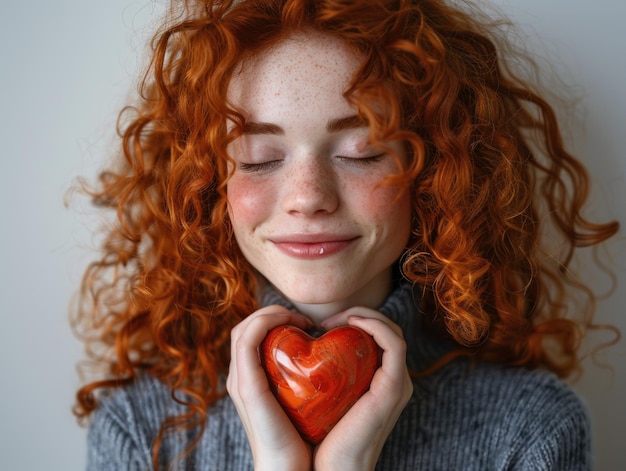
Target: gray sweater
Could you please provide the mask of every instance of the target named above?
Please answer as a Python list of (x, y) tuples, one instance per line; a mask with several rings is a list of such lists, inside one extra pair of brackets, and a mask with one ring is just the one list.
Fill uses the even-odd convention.
[[(414, 381), (414, 393), (385, 445), (376, 467), (377, 471), (532, 470), (556, 470), (571, 471), (591, 469), (590, 426), (586, 410), (579, 397), (567, 386), (550, 373), (457, 359), (429, 376)], [(88, 470), (151, 470), (151, 445), (164, 418), (183, 411), (182, 407), (172, 400), (170, 390), (154, 378), (144, 375), (132, 385), (104, 395), (92, 421), (88, 436)], [(231, 400), (227, 397), (210, 407), (205, 432), (193, 452), (184, 459), (177, 458), (193, 436), (192, 432), (167, 435), (160, 454), (163, 463), (169, 463), (175, 470), (232, 471), (253, 469), (251, 454), (244, 430)], [(405, 285), (393, 292), (380, 310), (402, 327), (408, 342), (408, 366), (417, 371), (423, 370), (450, 347), (433, 341), (420, 328), (420, 315), (411, 288)], [(267, 293), (262, 304), (288, 304), (273, 293)]]

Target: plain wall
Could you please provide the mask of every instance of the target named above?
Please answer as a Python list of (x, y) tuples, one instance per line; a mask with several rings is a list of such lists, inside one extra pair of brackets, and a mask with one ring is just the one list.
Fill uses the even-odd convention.
[[(67, 305), (88, 259), (92, 238), (84, 226), (93, 220), (63, 206), (64, 194), (77, 175), (93, 177), (100, 161), (110, 149), (116, 114), (132, 84), (139, 55), (149, 34), (148, 23), (163, 8), (164, 0), (55, 1), (35, 0), (4, 5), (0, 21), (1, 72), (0, 77), (1, 143), (0, 192), (2, 196), (0, 241), (2, 276), (0, 287), (0, 370), (2, 385), (0, 389), (0, 455), (3, 469), (38, 470), (79, 470), (85, 465), (85, 430), (78, 427), (70, 411), (78, 381), (74, 367), (81, 357), (82, 348), (69, 329)], [(604, 220), (612, 218), (626, 222), (626, 78), (624, 18), (626, 4), (621, 0), (599, 0), (595, 2), (574, 2), (570, 0), (492, 0), (520, 24), (528, 47), (542, 53), (580, 97), (578, 112), (583, 125), (572, 132), (571, 148), (583, 155), (596, 184), (588, 213)], [(613, 377), (605, 370), (591, 368), (575, 387), (588, 401), (594, 425), (595, 469), (603, 471), (618, 469), (626, 460), (626, 406), (626, 344), (625, 340), (602, 356), (615, 368)], [(626, 276), (626, 255), (623, 236), (608, 246), (619, 284), (612, 296), (598, 304), (598, 320), (626, 329), (626, 296), (623, 286)], [(589, 272), (591, 284), (603, 282), (599, 273)]]

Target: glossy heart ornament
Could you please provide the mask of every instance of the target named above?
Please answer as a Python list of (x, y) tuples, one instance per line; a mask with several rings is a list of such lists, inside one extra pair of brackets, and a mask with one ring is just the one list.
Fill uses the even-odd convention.
[(372, 378), (380, 363), (381, 351), (371, 336), (359, 328), (348, 326), (343, 326), (330, 330), (319, 338), (312, 337), (294, 326), (284, 325), (271, 330), (262, 343), (260, 352), (262, 364), (267, 374), (270, 385), (277, 399), (301, 435), (312, 444), (318, 444), (339, 420), (368, 389)]

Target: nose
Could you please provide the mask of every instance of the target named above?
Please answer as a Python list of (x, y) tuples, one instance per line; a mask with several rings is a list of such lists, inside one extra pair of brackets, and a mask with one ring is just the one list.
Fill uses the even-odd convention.
[(322, 213), (331, 213), (335, 211), (339, 203), (339, 196), (336, 176), (332, 170), (331, 165), (323, 157), (309, 156), (294, 161), (283, 187), (283, 210), (293, 215), (301, 215), (310, 216)]

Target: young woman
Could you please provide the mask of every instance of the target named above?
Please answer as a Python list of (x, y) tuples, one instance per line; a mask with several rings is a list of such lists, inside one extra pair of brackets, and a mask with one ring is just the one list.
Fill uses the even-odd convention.
[[(579, 339), (592, 324), (592, 311), (569, 312), (566, 287), (593, 295), (570, 275), (568, 265), (575, 247), (598, 244), (617, 232), (618, 223), (594, 224), (580, 215), (588, 185), (584, 167), (565, 150), (551, 106), (504, 63), (492, 31), (477, 20), (478, 14), (438, 0), (272, 0), (198, 1), (173, 6), (169, 20), (155, 38), (152, 59), (138, 104), (122, 115), (122, 151), (90, 192), (98, 205), (116, 210), (116, 223), (107, 229), (101, 258), (87, 269), (77, 311), (77, 328), (87, 337), (91, 356), (109, 366), (105, 377), (86, 384), (78, 393), (77, 416), (90, 418), (89, 469), (102, 469), (295, 470), (590, 469), (590, 423), (580, 399), (559, 379), (577, 370)], [(258, 349), (268, 331), (284, 323), (320, 332), (345, 323), (365, 330), (384, 351), (369, 389), (317, 446), (303, 440), (274, 397), (260, 363)], [(550, 252), (540, 235), (561, 239), (563, 252)]]

